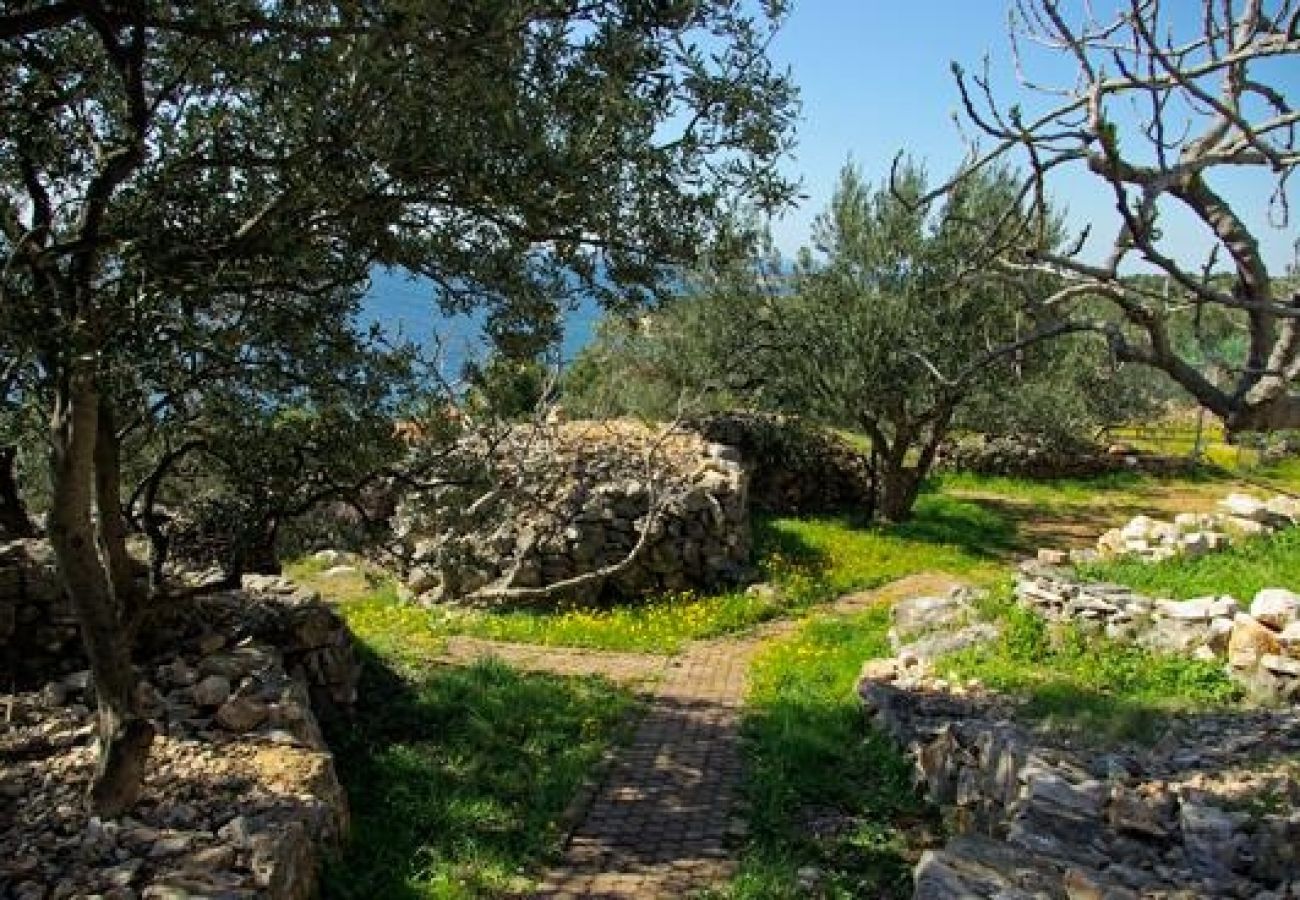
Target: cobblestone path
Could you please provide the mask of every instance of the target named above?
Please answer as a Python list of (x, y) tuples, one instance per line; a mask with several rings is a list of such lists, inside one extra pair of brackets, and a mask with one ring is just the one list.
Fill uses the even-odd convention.
[[(678, 657), (545, 647), (456, 638), (449, 643), (448, 654), (452, 662), (466, 662), (488, 654), (523, 669), (568, 674), (595, 673), (649, 690), (649, 705), (629, 744), (620, 749), (586, 812), (571, 835), (562, 862), (545, 877), (536, 898), (683, 898), (726, 882), (735, 871), (737, 846), (744, 833), (743, 815), (737, 804), (741, 775), (739, 724), (749, 662), (764, 641), (792, 632), (799, 622), (781, 619), (735, 637), (694, 642)], [(941, 573), (921, 573), (874, 590), (847, 595), (819, 609), (818, 613), (849, 614), (904, 597), (945, 591), (959, 583)]]

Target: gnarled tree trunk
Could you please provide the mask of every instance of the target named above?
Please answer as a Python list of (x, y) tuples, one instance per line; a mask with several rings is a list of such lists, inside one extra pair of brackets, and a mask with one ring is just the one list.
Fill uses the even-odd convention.
[(99, 753), (96, 772), (87, 798), (90, 809), (99, 816), (115, 817), (132, 807), (137, 800), (154, 728), (138, 714), (135, 701), (136, 676), (131, 664), (129, 645), (109, 574), (99, 557), (92, 511), (95, 488), (96, 441), (99, 400), (92, 373), (83, 369), (85, 364), (75, 361), (57, 389), (51, 421), (51, 474), (53, 494), (48, 531), (68, 593), (79, 618), (83, 642), (91, 665), (98, 710)]
[(121, 619), (125, 623), (134, 620), (138, 600), (132, 562), (126, 548), (127, 525), (122, 508), (120, 490), (121, 479), (120, 444), (116, 431), (111, 403), (102, 394), (99, 399), (94, 453), (95, 504), (98, 517), (98, 539), (101, 555), (108, 572), (113, 594)]

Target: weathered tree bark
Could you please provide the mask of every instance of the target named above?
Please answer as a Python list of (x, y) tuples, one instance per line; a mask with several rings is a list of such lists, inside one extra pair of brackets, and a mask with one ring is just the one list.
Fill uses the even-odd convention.
[(88, 807), (98, 816), (117, 817), (137, 802), (154, 728), (138, 714), (135, 702), (136, 677), (130, 659), (130, 651), (108, 573), (98, 556), (92, 510), (95, 475), (95, 451), (99, 402), (92, 375), (75, 360), (57, 388), (51, 422), (51, 476), (53, 493), (48, 531), (70, 599), (78, 616), (83, 641), (92, 670), (98, 710), (99, 750), (97, 768), (88, 795)]
[(892, 458), (893, 454), (887, 454), (879, 473), (880, 495), (878, 510), (881, 518), (890, 523), (900, 523), (909, 520), (923, 479), (916, 468), (907, 466), (902, 460)]
[(17, 448), (10, 446), (0, 446), (0, 538), (25, 538), (35, 536), (37, 529), (28, 514), (17, 483), (16, 472)]
[(125, 623), (133, 620), (138, 602), (132, 562), (128, 554), (126, 544), (127, 528), (120, 497), (121, 472), (120, 449), (111, 402), (101, 394), (98, 404), (95, 441), (93, 457), (99, 548), (108, 573), (111, 587), (121, 620)]

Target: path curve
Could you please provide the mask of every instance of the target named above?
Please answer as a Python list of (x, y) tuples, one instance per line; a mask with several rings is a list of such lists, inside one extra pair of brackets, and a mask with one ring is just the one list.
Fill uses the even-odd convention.
[[(736, 872), (736, 849), (745, 829), (738, 802), (741, 782), (740, 719), (750, 661), (765, 641), (794, 632), (801, 621), (783, 618), (736, 636), (693, 642), (676, 657), (503, 643), (458, 637), (449, 642), (446, 659), (456, 665), (489, 655), (526, 670), (567, 674), (599, 674), (625, 684), (653, 685), (647, 710), (628, 745), (619, 748), (601, 786), (570, 837), (560, 864), (548, 873), (534, 897), (561, 900), (583, 898), (679, 898), (723, 884)], [(898, 580), (877, 589), (849, 594), (814, 611), (819, 614), (845, 615), (910, 596), (943, 593), (963, 583), (943, 573), (924, 572)]]

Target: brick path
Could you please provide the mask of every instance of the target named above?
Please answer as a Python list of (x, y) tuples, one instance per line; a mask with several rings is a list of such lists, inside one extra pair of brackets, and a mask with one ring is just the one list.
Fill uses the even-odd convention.
[[(629, 745), (620, 750), (585, 815), (569, 840), (562, 862), (545, 877), (536, 898), (683, 898), (726, 882), (736, 869), (734, 849), (745, 828), (737, 804), (741, 773), (739, 726), (748, 666), (755, 652), (766, 640), (794, 631), (797, 621), (784, 620), (767, 624), (739, 637), (695, 642), (679, 657), (552, 648), (458, 638), (449, 643), (448, 654), (454, 661), (468, 661), (483, 655), (493, 655), (521, 668), (570, 674), (598, 673), (620, 682), (644, 685), (658, 678), (648, 708)], [(959, 583), (940, 573), (921, 573), (876, 590), (848, 595), (822, 609), (829, 614), (852, 614), (877, 603), (946, 590)]]

